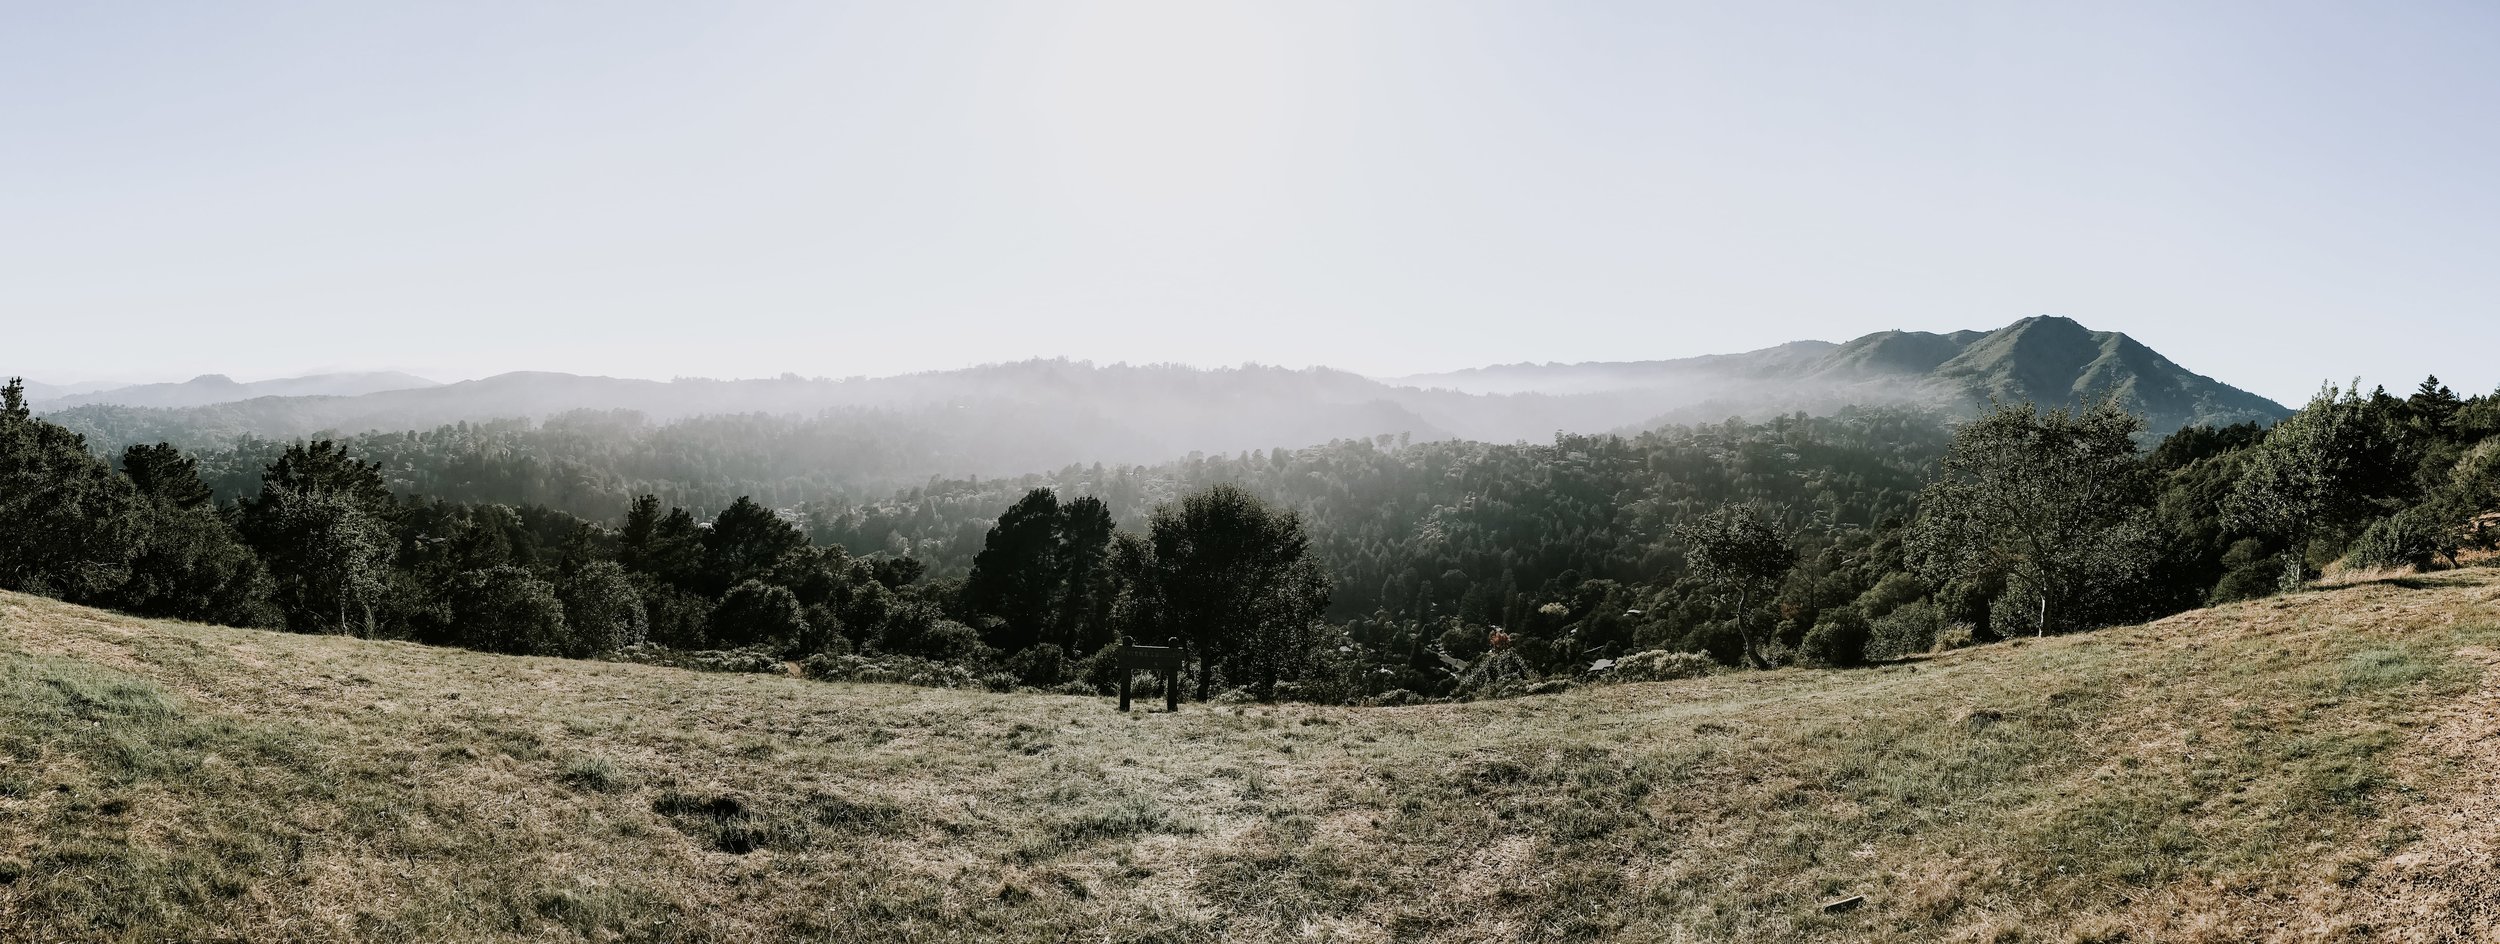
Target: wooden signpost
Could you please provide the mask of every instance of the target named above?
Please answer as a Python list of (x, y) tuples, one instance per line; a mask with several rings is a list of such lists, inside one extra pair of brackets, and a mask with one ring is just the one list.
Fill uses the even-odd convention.
[(1179, 674), (1183, 664), (1184, 652), (1176, 638), (1167, 639), (1167, 647), (1136, 646), (1133, 637), (1124, 637), (1119, 655), (1120, 682), (1119, 687), (1119, 710), (1125, 713), (1131, 709), (1133, 672), (1140, 670), (1153, 671), (1163, 680), (1168, 712), (1177, 710), (1180, 683)]

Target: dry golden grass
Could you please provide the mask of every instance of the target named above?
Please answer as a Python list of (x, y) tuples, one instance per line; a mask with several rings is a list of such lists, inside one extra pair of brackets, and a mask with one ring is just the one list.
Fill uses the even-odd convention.
[[(139, 620), (0, 594), (0, 940), (1305, 941), (1760, 941), (2479, 940), (2500, 934), (2500, 808), (2500, 572), (2462, 571), (2256, 601), (2088, 635), (1999, 644), (1871, 670), (1751, 673), (1476, 704), (1367, 709), (1185, 706), (1179, 714), (1115, 714), (1107, 700), (939, 691), (542, 659)], [(1819, 902), (1864, 894), (1861, 908), (1825, 915)]]
[(2325, 567), (2316, 581), (2312, 582), (2311, 587), (2329, 589), (2418, 577), (2420, 573), (2416, 568), (2406, 565), (2367, 567), (2352, 566), (2340, 560)]

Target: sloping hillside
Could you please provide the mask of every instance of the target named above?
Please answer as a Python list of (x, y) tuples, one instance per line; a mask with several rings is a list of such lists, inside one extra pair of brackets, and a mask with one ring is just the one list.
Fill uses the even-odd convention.
[(2090, 635), (2009, 643), (1866, 671), (1739, 674), (1502, 702), (1376, 709), (1186, 705), (1179, 714), (1115, 714), (1108, 700), (824, 684), (140, 621), (22, 596), (0, 595), (0, 940), (1328, 940), (1826, 940), (2477, 940), (2500, 932), (2499, 818), (2500, 572), (2476, 571), (2243, 604)]
[(2163, 431), (2193, 424), (2225, 425), (2247, 421), (2271, 422), (2289, 413), (2269, 400), (2189, 371), (2123, 333), (2091, 330), (2067, 318), (2033, 317), (1968, 341), (1956, 355), (1927, 371), (1929, 385), (1940, 392), (1977, 402), (1992, 398), (2009, 402), (2029, 401), (2046, 404), (2079, 404), (2114, 393), (2130, 411), (2145, 415), (2150, 428)]

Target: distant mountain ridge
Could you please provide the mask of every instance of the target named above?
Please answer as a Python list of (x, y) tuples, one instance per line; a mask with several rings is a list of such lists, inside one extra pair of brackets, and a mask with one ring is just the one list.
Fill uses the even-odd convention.
[(1333, 369), (1221, 368), (1034, 360), (871, 379), (643, 380), (528, 371), (441, 385), (399, 375), (331, 375), (284, 388), (336, 390), (349, 383), (407, 386), (352, 395), (262, 395), (284, 381), (240, 385), (219, 376), (36, 403), (36, 408), (104, 449), (163, 440), (194, 448), (227, 446), (244, 436), (279, 439), (376, 431), (427, 430), (462, 422), (555, 417), (582, 412), (629, 413), (648, 423), (733, 414), (843, 415), (868, 449), (906, 440), (930, 445), (930, 475), (1024, 474), (1078, 463), (1157, 463), (1182, 455), (1315, 445), (1337, 439), (1403, 434), (1420, 440), (1547, 441), (1557, 432), (1612, 432), (1794, 412), (1828, 413), (1846, 406), (1904, 406), (1967, 414), (1993, 399), (2073, 406), (2110, 393), (2147, 418), (2152, 436), (2195, 423), (2270, 422), (2289, 413), (2278, 404), (2187, 370), (2121, 333), (2092, 331), (2066, 318), (2035, 317), (1993, 331), (1879, 332), (1844, 343), (1801, 341), (1752, 352), (1657, 361), (1501, 366), (1383, 381)]
[(196, 407), (268, 397), (296, 397), (319, 396), (350, 397), (381, 392), (439, 386), (435, 381), (399, 372), (359, 372), (310, 375), (253, 382), (238, 382), (222, 374), (201, 375), (185, 382), (110, 386), (100, 391), (29, 384), (29, 399), (45, 409), (65, 409), (98, 404), (161, 408)]
[(30, 401), (39, 403), (69, 396), (107, 391), (124, 387), (129, 384), (110, 382), (82, 382), (66, 384), (48, 384), (26, 379), (23, 390)]
[(1481, 393), (1616, 394), (1652, 390), (1666, 400), (1708, 391), (1707, 395), (1663, 410), (1658, 420), (1711, 420), (1712, 413), (1754, 415), (1786, 408), (1823, 412), (1840, 405), (1914, 404), (1963, 413), (1994, 401), (2073, 407), (2114, 394), (2125, 407), (2146, 417), (2149, 431), (2159, 435), (2191, 424), (2272, 423), (2291, 412), (2270, 400), (2186, 369), (2123, 333), (2092, 330), (2066, 317), (2034, 316), (1993, 331), (1922, 332), (1893, 330), (1869, 334), (1841, 344), (1806, 340), (1739, 354), (1661, 361), (1507, 365), (1389, 379), (1390, 384)]

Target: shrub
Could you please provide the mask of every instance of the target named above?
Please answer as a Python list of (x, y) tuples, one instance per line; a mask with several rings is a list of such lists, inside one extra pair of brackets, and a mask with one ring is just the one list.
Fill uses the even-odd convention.
[(785, 651), (808, 632), (803, 612), (794, 594), (786, 588), (749, 580), (731, 589), (714, 609), (709, 620), (708, 631), (713, 644), (731, 647), (756, 647)]
[(2282, 566), (2264, 541), (2254, 538), (2243, 538), (2232, 544), (2221, 559), (2225, 572), (2207, 596), (2208, 605), (2262, 597), (2272, 594), (2280, 588)]
[(1441, 634), (1437, 641), (1441, 647), (1455, 658), (1472, 661), (1489, 650), (1489, 630), (1482, 627), (1461, 625), (1452, 627)]
[(1882, 617), (1870, 622), (1864, 657), (1871, 661), (1889, 660), (1931, 651), (1945, 622), (1942, 609), (1931, 601), (1921, 600), (1898, 606)]
[(1470, 698), (1488, 698), (1507, 697), (1519, 694), (1530, 684), (1537, 680), (1537, 675), (1522, 657), (1509, 650), (1493, 651), (1477, 660), (1459, 677), (1454, 690), (1457, 695)]
[(903, 616), (889, 623), (884, 634), (884, 646), (888, 650), (938, 661), (968, 663), (984, 662), (993, 655), (978, 630), (957, 621), (940, 618), (924, 618), (926, 613)]
[(2426, 569), (2440, 556), (2455, 557), (2458, 542), (2436, 513), (2427, 507), (2417, 506), (2376, 521), (2366, 529), (2350, 550), (2349, 561), (2352, 566), (2363, 569), (2406, 567)]
[(1871, 620), (1879, 620), (1901, 607), (1927, 597), (1927, 587), (1912, 574), (1895, 572), (1887, 574), (1873, 587), (1860, 596), (1854, 605)]
[(507, 565), (465, 572), (455, 577), (448, 592), (454, 637), (462, 646), (486, 651), (522, 655), (587, 655), (571, 636), (554, 587), (521, 568)]
[[(875, 658), (852, 654), (821, 653), (807, 658), (801, 665), (807, 677), (815, 680), (908, 685), (937, 688), (968, 688), (985, 686), (988, 682), (965, 666), (891, 654)], [(1012, 676), (996, 676), (1006, 680), (1009, 687), (1013, 686)]]
[(1798, 652), (1802, 661), (1810, 665), (1833, 667), (1849, 667), (1864, 664), (1870, 633), (1869, 622), (1862, 613), (1853, 607), (1845, 606), (1825, 611), (1801, 639)]
[(647, 644), (622, 648), (607, 655), (614, 661), (663, 666), (700, 671), (748, 673), (782, 673), (786, 664), (772, 651), (754, 648), (725, 650), (678, 650)]
[(1937, 632), (1935, 644), (1931, 651), (1945, 651), (1970, 647), (1979, 642), (1977, 629), (1974, 625), (1964, 622), (1954, 622), (1946, 625)]
[(1044, 643), (1027, 647), (1011, 656), (1006, 663), (1008, 671), (1024, 684), (1036, 687), (1056, 686), (1069, 678), (1070, 663), (1063, 649), (1055, 644)]
[(1720, 665), (1705, 654), (1694, 652), (1673, 652), (1662, 650), (1650, 650), (1629, 655), (1617, 660), (1602, 676), (1604, 681), (1625, 682), (1666, 681), (1702, 677), (1716, 672)]

